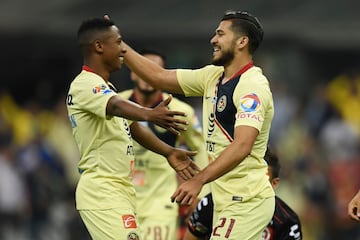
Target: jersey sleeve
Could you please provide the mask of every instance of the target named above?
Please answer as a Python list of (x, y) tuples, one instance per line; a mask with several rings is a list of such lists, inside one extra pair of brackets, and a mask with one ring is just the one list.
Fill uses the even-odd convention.
[(211, 65), (209, 65), (202, 68), (194, 70), (184, 69), (178, 69), (176, 73), (177, 74), (177, 78), (181, 88), (186, 96), (203, 96), (209, 79), (212, 79), (214, 75), (220, 75), (223, 71), (223, 67), (219, 67)]
[(272, 98), (271, 93), (269, 89), (267, 83), (266, 79), (259, 82), (252, 84), (238, 84), (237, 88), (233, 97), (235, 106), (237, 109), (235, 124), (235, 127), (242, 125), (250, 126), (255, 128), (260, 131), (262, 127), (266, 113), (271, 105)]
[(106, 107), (108, 102), (110, 98), (117, 94), (107, 86), (103, 80), (99, 79), (100, 80), (91, 79), (91, 81), (79, 81), (76, 86), (74, 90), (74, 94), (73, 99), (75, 101), (79, 108), (92, 113), (102, 118), (106, 118)]

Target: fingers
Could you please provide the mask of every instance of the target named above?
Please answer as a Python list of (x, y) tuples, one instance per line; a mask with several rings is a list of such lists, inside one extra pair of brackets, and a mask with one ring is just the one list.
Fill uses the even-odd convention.
[(348, 214), (351, 218), (355, 220), (360, 221), (360, 209), (354, 206), (349, 206), (348, 209)]
[[(168, 114), (172, 116), (186, 116), (186, 113), (179, 111), (169, 111), (169, 113)], [(187, 121), (181, 120), (184, 122), (185, 122)], [(187, 122), (186, 124), (188, 124)]]
[(189, 167), (186, 168), (182, 170), (176, 172), (180, 175), (179, 176), (184, 180), (187, 180), (193, 177), (194, 175), (193, 176), (191, 172), (193, 171), (190, 171)]
[(200, 169), (195, 163), (190, 160), (189, 165), (183, 169), (178, 169), (177, 172), (179, 175), (183, 180), (187, 180), (195, 176), (200, 170)]
[(104, 19), (110, 21), (110, 19), (109, 15), (105, 14), (104, 17)]
[(201, 171), (200, 167), (198, 166), (193, 162), (191, 162), (189, 167), (191, 168), (193, 175), (191, 176), (194, 176)]
[(166, 99), (161, 103), (159, 103), (165, 106), (169, 106), (167, 105), (171, 102), (172, 98), (172, 97), (171, 93), (167, 99)]
[(179, 130), (174, 129), (176, 128), (170, 127), (165, 127), (167, 130), (173, 134), (177, 135), (181, 135), (180, 134)]
[(168, 126), (163, 127), (165, 128), (172, 133), (176, 135), (180, 135), (181, 130), (182, 131), (186, 131), (187, 129), (187, 128), (181, 125), (174, 123), (170, 123), (172, 124), (168, 124)]
[(194, 198), (193, 198), (191, 194), (189, 194), (186, 192), (185, 191), (183, 192), (179, 190), (177, 190), (171, 197), (171, 202), (175, 202), (181, 205), (185, 205), (188, 206), (192, 204)]
[(198, 152), (196, 151), (187, 151), (187, 155), (190, 157), (192, 157), (196, 155), (197, 155)]

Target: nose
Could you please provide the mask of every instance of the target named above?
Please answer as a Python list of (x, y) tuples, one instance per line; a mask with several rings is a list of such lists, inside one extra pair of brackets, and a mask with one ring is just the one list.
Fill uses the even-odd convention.
[(122, 56), (125, 55), (126, 51), (127, 52), (126, 48), (122, 48), (121, 50), (121, 54)]
[(210, 42), (212, 45), (216, 43), (217, 39), (216, 41), (216, 35), (214, 35), (210, 40)]

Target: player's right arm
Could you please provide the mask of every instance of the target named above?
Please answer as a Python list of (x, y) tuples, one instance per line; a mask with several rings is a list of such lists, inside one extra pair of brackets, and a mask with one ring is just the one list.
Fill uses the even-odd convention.
[(157, 89), (160, 89), (171, 93), (184, 94), (184, 93), (179, 84), (177, 79), (176, 70), (165, 69), (152, 61), (141, 55), (137, 53), (137, 52), (124, 42), (122, 42), (123, 46), (126, 50), (126, 53), (124, 59), (125, 64), (134, 72), (141, 78)]
[(172, 99), (172, 95), (153, 109), (144, 107), (140, 105), (122, 98), (118, 94), (109, 99), (106, 109), (106, 114), (109, 116), (117, 116), (136, 121), (147, 121), (155, 123), (155, 124), (164, 128), (175, 134), (179, 134), (179, 131), (187, 130), (183, 125), (187, 125), (186, 121), (173, 116), (185, 116), (185, 113), (178, 111), (172, 111), (168, 109), (168, 105)]

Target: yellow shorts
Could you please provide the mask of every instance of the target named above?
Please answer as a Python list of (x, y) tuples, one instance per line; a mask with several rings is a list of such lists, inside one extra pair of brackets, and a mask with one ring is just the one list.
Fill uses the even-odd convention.
[(178, 221), (178, 217), (177, 215), (173, 216), (162, 216), (157, 214), (157, 216), (143, 217), (139, 217), (140, 230), (143, 240), (173, 240), (178, 239), (177, 234)]
[(212, 234), (210, 239), (213, 240), (225, 239), (230, 240), (262, 240), (262, 232), (271, 220), (274, 213), (275, 205), (275, 201), (274, 197), (262, 199), (258, 198), (254, 198), (246, 202), (239, 202), (238, 204), (234, 204), (221, 212), (214, 211), (213, 228)]
[(118, 208), (102, 210), (79, 210), (80, 215), (85, 225), (91, 236), (95, 240), (113, 240), (117, 239), (132, 240), (141, 240), (139, 231), (138, 224), (134, 211), (131, 209), (126, 210)]

